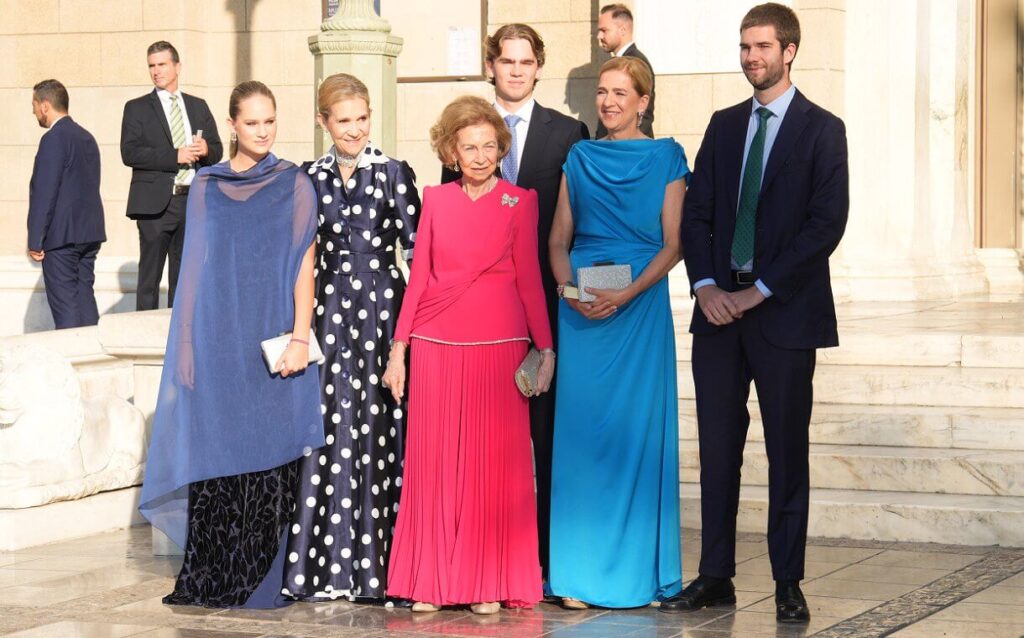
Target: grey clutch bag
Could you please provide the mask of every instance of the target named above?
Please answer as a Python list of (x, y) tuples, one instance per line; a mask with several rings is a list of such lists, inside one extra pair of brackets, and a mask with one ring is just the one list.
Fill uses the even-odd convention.
[[(281, 335), (260, 342), (263, 357), (271, 374), (275, 374), (279, 371), (274, 368), (291, 340), (292, 336), (292, 332), (288, 332)], [(315, 363), (322, 364), (325, 360), (314, 332), (311, 328), (308, 336), (309, 346), (309, 359), (308, 363)]]
[(591, 302), (595, 300), (595, 296), (585, 291), (586, 288), (593, 289), (604, 289), (619, 290), (628, 287), (632, 281), (631, 268), (628, 264), (618, 265), (613, 264), (609, 265), (599, 265), (577, 268), (577, 288), (566, 286), (564, 296), (577, 299), (582, 302)]
[(537, 387), (539, 374), (539, 370), (542, 360), (542, 354), (535, 348), (531, 347), (528, 353), (518, 368), (515, 373), (515, 381), (518, 388), (523, 395), (527, 397), (533, 396)]

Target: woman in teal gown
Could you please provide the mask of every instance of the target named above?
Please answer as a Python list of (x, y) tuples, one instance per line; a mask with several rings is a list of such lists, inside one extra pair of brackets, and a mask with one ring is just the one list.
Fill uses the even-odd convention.
[(574, 285), (576, 269), (602, 262), (630, 265), (633, 282), (624, 290), (590, 290), (598, 299), (588, 304), (564, 297), (559, 311), (559, 342), (553, 464), (549, 593), (563, 598), (565, 607), (638, 607), (680, 593), (682, 584), (679, 523), (678, 428), (675, 345), (667, 273), (680, 259), (679, 228), (688, 169), (683, 148), (672, 139), (650, 140), (637, 129), (653, 82), (647, 66), (634, 58), (614, 58), (602, 67), (597, 94), (597, 109), (609, 133), (605, 140), (577, 142), (566, 159), (561, 195), (549, 244), (553, 271), (563, 284)]

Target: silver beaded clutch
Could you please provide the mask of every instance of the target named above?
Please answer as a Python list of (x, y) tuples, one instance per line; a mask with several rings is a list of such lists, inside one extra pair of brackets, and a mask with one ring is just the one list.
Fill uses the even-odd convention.
[(584, 289), (604, 289), (619, 290), (628, 287), (632, 281), (631, 268), (627, 263), (620, 265), (599, 265), (577, 268), (578, 299), (582, 302), (592, 302), (597, 298), (593, 295), (588, 293)]
[(517, 387), (524, 396), (529, 397), (533, 396), (538, 385), (539, 375), (539, 371), (542, 360), (542, 354), (535, 348), (531, 347), (523, 361), (516, 371), (514, 376)]
[[(271, 374), (276, 374), (278, 371), (275, 367), (280, 359), (292, 338), (292, 333), (288, 332), (275, 337), (260, 342), (263, 357)], [(315, 335), (314, 331), (311, 329), (308, 336), (309, 345), (309, 358), (308, 363), (314, 363), (323, 364), (325, 359)]]

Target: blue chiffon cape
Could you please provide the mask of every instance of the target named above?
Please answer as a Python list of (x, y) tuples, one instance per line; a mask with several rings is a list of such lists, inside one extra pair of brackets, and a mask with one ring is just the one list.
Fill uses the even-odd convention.
[(199, 170), (188, 197), (185, 244), (150, 441), (140, 508), (141, 513), (182, 548), (186, 544), (188, 487), (192, 482), (273, 469), (325, 444), (316, 365), (288, 378), (270, 374), (261, 356), (260, 342), (292, 329), (294, 317), (293, 291), (304, 254), (312, 243), (317, 226), (315, 193), (309, 179), (293, 164), (270, 154), (249, 170), (237, 173), (225, 162)]

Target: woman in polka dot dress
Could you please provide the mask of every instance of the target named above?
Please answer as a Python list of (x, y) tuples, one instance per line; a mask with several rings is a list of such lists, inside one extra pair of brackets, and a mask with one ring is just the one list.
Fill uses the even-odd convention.
[(364, 83), (349, 74), (336, 74), (325, 79), (318, 92), (319, 124), (330, 133), (335, 145), (320, 159), (304, 165), (318, 193), (319, 212), (317, 288), (314, 327), (327, 361), (321, 367), (321, 406), (326, 430), (326, 446), (301, 458), (292, 525), (288, 536), (283, 593), (304, 601), (342, 597), (384, 599), (388, 556), (401, 488), (404, 445), (404, 404), (396, 402), (380, 383), (406, 283), (396, 264), (396, 240), (401, 242), (406, 260), (411, 257), (420, 202), (411, 168), (404, 162), (390, 159), (368, 142), (370, 123), (369, 95)]

